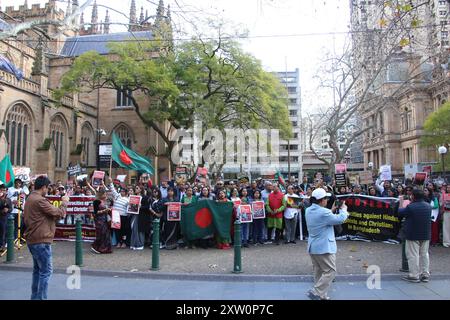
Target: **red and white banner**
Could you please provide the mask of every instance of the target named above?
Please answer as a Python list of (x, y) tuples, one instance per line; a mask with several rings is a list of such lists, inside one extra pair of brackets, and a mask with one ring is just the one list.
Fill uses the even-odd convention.
[[(93, 213), (93, 201), (95, 200), (95, 196), (70, 196), (68, 205), (67, 210), (67, 215), (82, 214), (89, 215)], [(61, 204), (61, 196), (45, 196), (54, 206), (59, 208)]]

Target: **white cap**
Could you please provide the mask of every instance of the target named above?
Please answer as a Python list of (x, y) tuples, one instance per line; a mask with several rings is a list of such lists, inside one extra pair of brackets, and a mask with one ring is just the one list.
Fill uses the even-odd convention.
[(320, 200), (326, 197), (331, 197), (331, 194), (326, 192), (325, 189), (321, 188), (318, 188), (313, 191), (311, 196), (315, 198), (316, 200)]

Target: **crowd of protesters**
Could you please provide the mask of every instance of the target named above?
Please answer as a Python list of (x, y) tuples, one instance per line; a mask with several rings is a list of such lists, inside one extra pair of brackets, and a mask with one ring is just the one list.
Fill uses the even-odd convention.
[[(242, 246), (272, 244), (293, 244), (298, 239), (308, 239), (308, 233), (305, 217), (305, 210), (311, 205), (310, 198), (314, 190), (321, 187), (331, 194), (327, 206), (330, 209), (335, 201), (336, 195), (351, 194), (398, 198), (402, 200), (410, 200), (414, 185), (394, 184), (389, 181), (377, 181), (371, 185), (345, 187), (337, 187), (332, 184), (327, 184), (321, 179), (309, 179), (305, 176), (301, 181), (292, 180), (282, 185), (276, 182), (260, 179), (251, 182), (227, 181), (219, 180), (211, 184), (198, 182), (177, 184), (164, 178), (160, 185), (155, 186), (142, 180), (133, 185), (126, 185), (107, 177), (102, 186), (94, 188), (86, 180), (67, 187), (60, 180), (49, 186), (47, 194), (55, 196), (96, 196), (93, 215), (67, 215), (61, 224), (74, 224), (77, 218), (82, 218), (83, 223), (96, 226), (97, 239), (91, 249), (97, 253), (111, 253), (113, 247), (141, 250), (146, 246), (151, 246), (153, 218), (161, 219), (161, 249), (175, 249), (181, 246), (226, 249), (231, 248), (229, 240), (210, 237), (189, 243), (183, 239), (179, 222), (168, 221), (166, 204), (172, 202), (180, 202), (184, 205), (207, 199), (215, 201), (234, 201), (238, 199), (244, 204), (250, 204), (255, 201), (265, 201), (266, 219), (259, 220), (255, 219), (252, 223), (243, 224), (242, 239)], [(431, 246), (441, 244), (446, 247), (450, 247), (450, 186), (444, 183), (439, 188), (431, 182), (424, 186), (425, 199), (437, 213), (431, 227)], [(32, 184), (25, 187), (18, 178), (10, 189), (0, 186), (0, 248), (5, 246), (6, 217), (11, 214), (16, 220), (16, 237), (17, 235), (17, 215), (20, 204), (21, 195), (29, 194), (33, 188)], [(129, 196), (138, 195), (142, 197), (139, 215), (128, 214)], [(112, 208), (120, 213), (121, 230), (110, 229)], [(297, 203), (290, 203), (287, 198), (296, 194), (301, 200)]]

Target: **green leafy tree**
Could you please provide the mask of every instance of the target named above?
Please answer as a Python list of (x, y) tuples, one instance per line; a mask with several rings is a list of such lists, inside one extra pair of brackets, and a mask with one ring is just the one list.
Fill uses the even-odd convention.
[[(68, 93), (87, 92), (98, 89), (128, 90), (138, 116), (147, 126), (153, 128), (167, 145), (166, 155), (172, 163), (171, 154), (176, 142), (171, 140), (176, 129), (191, 128), (195, 120), (202, 120), (204, 129), (215, 128), (221, 130), (228, 128), (271, 128), (280, 129), (282, 138), (291, 138), (292, 130), (288, 112), (288, 98), (286, 90), (273, 74), (264, 71), (259, 61), (251, 55), (244, 52), (238, 43), (220, 35), (218, 39), (205, 41), (199, 38), (174, 46), (171, 50), (172, 41), (143, 42), (139, 41), (123, 44), (110, 44), (110, 56), (103, 56), (95, 52), (85, 53), (76, 59), (71, 69), (63, 77), (60, 89), (56, 93), (55, 98), (60, 99)], [(160, 125), (167, 121), (171, 127), (166, 131)], [(163, 45), (170, 42), (170, 46)]]

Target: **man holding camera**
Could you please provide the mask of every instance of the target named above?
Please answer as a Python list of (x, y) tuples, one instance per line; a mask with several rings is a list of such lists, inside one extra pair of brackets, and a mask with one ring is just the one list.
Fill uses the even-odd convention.
[(333, 226), (343, 224), (348, 217), (347, 208), (344, 202), (341, 204), (335, 203), (331, 209), (326, 209), (328, 198), (332, 196), (322, 188), (318, 188), (312, 192), (310, 200), (312, 205), (306, 209), (306, 221), (309, 234), (308, 241), (308, 253), (310, 254), (313, 266), (314, 276), (314, 286), (308, 293), (309, 298), (313, 300), (330, 300), (327, 294), (331, 284), (335, 277), (336, 273), (336, 256), (337, 248)]
[(60, 208), (53, 206), (45, 197), (48, 191), (48, 187), (51, 181), (45, 176), (39, 176), (35, 182), (35, 189), (29, 196), (25, 204), (24, 213), (24, 218), (27, 228), (24, 236), (33, 259), (33, 275), (31, 300), (47, 300), (48, 282), (53, 271), (52, 262), (52, 254), (51, 245), (53, 241), (56, 229), (56, 222), (60, 219), (64, 219), (66, 215), (66, 211), (69, 200), (68, 196), (63, 196)]

